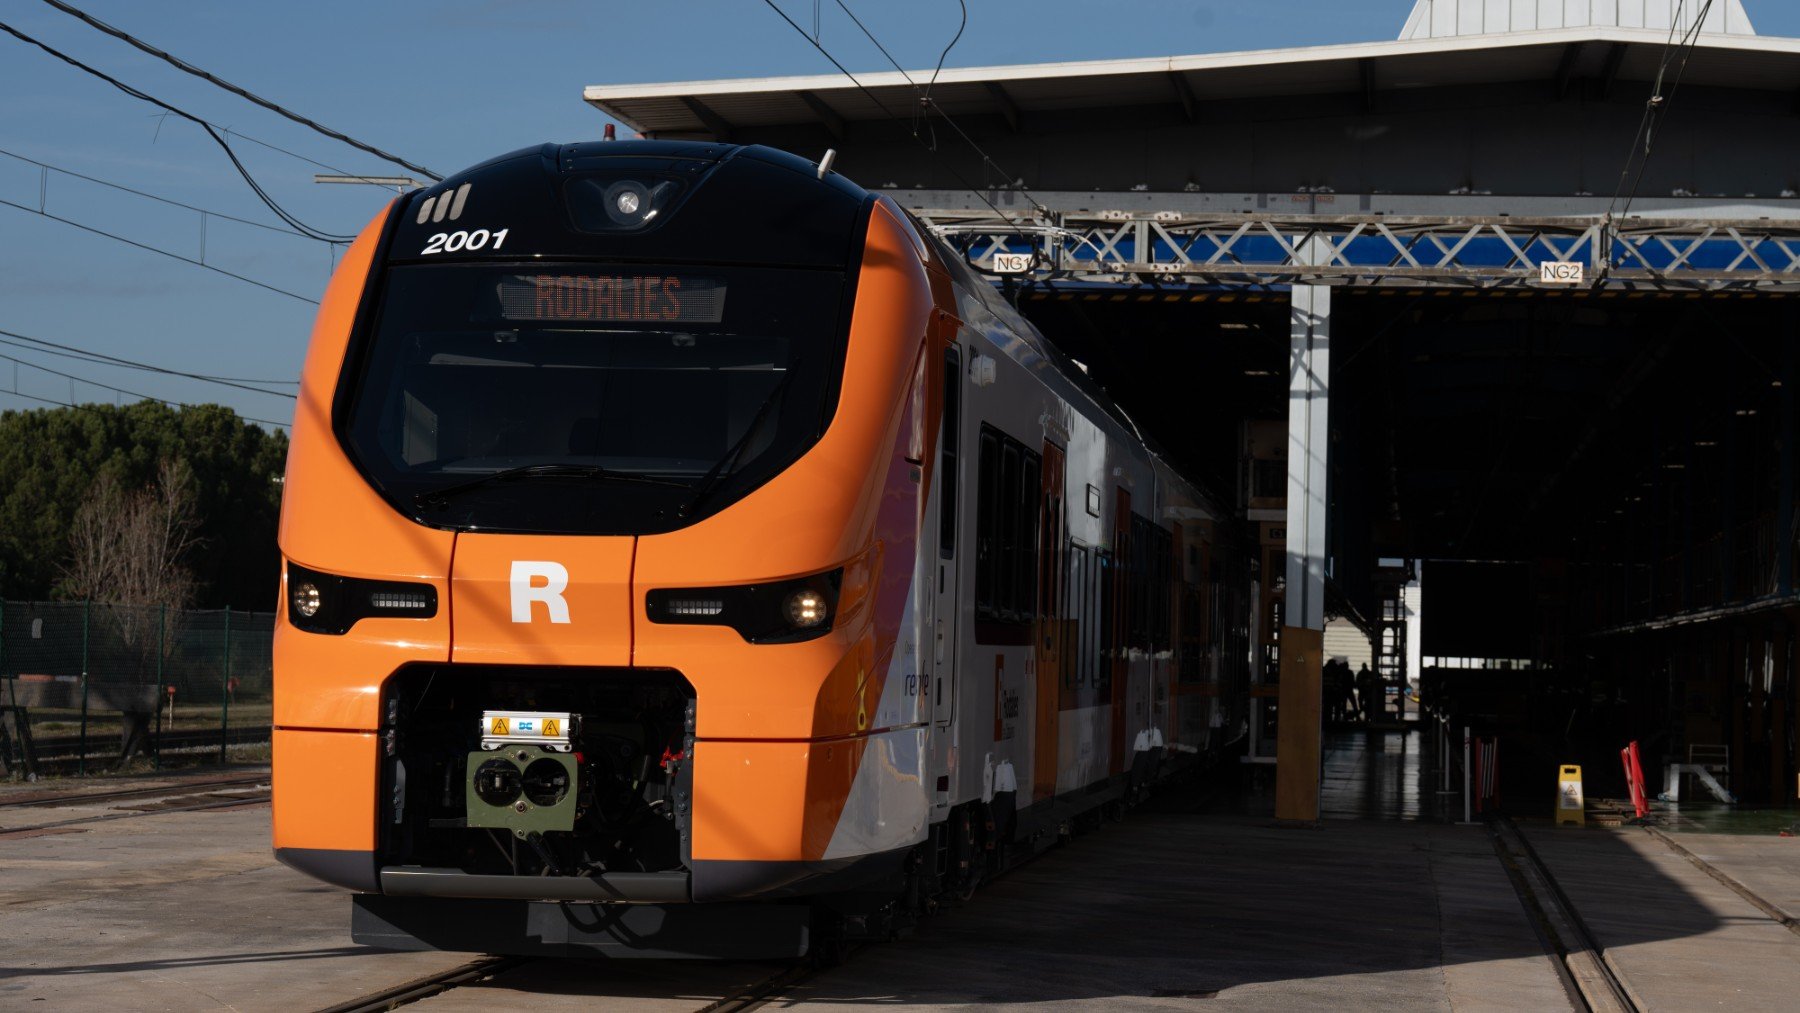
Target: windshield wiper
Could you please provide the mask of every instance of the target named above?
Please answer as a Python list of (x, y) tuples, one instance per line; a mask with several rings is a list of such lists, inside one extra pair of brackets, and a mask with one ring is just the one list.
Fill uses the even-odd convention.
[(752, 417), (744, 433), (695, 485), (693, 494), (677, 511), (677, 517), (688, 518), (734, 469), (738, 457), (749, 443), (770, 410), (783, 396), (801, 361), (801, 357), (797, 356), (788, 365), (786, 371)]
[(491, 485), (515, 480), (545, 477), (568, 478), (650, 484), (687, 489), (687, 484), (682, 482), (629, 473), (613, 472), (599, 466), (564, 464), (535, 464), (503, 469), (439, 489), (419, 493), (414, 498), (415, 506), (421, 508), (431, 505), (444, 506), (451, 497)]

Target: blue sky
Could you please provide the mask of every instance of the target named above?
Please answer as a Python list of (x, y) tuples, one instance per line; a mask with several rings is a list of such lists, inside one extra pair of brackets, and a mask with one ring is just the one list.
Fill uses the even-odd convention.
[[(579, 100), (583, 85), (828, 72), (829, 65), (759, 0), (379, 0), (289, 0), (73, 0), (91, 14), (335, 128), (444, 173), (521, 146), (599, 137), (605, 118)], [(315, 309), (310, 304), (0, 205), (0, 329), (205, 374), (275, 380), (296, 378)], [(969, 0), (969, 26), (946, 62), (951, 66), (1162, 55), (1390, 39), (1398, 34), (1412, 0)], [(5, 35), (0, 38), (0, 150), (229, 215), (278, 225), (203, 132)], [(285, 121), (156, 61), (36, 0), (0, 0), (0, 20), (201, 118), (346, 171), (384, 174), (402, 171)], [(0, 199), (47, 211), (194, 258), (201, 254), (202, 216), (51, 172), (45, 194), (41, 169), (0, 154)], [(209, 218), (204, 227), (206, 263), (315, 299), (325, 283), (333, 252), (321, 242)], [(329, 233), (354, 233), (381, 207), (381, 190), (313, 185), (314, 164), (240, 140), (239, 154), (272, 196), (308, 225)], [(907, 67), (929, 67), (957, 29), (957, 0), (845, 0)], [(0, 347), (1, 354), (169, 400), (225, 402), (251, 418), (287, 420), (292, 402), (275, 397)], [(3, 392), (18, 389), (58, 401), (135, 400), (0, 359), (0, 409), (36, 405)], [(888, 67), (832, 0), (820, 0), (818, 15), (825, 45), (855, 71)], [(1747, 8), (1763, 35), (1800, 35), (1800, 4), (1748, 0)], [(798, 22), (812, 26), (814, 0), (777, 0)]]

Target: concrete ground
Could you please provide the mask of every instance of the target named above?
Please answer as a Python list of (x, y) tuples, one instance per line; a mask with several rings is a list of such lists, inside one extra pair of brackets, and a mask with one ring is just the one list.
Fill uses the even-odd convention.
[[(935, 1010), (979, 1006), (1164, 1010), (1206, 1005), (1221, 1009), (1564, 1010), (1572, 1004), (1483, 829), (1414, 821), (1328, 819), (1316, 828), (1278, 827), (1264, 815), (1195, 810), (1192, 799), (1173, 796), (1036, 859), (979, 892), (971, 902), (927, 919), (904, 941), (861, 948), (848, 963), (792, 985), (775, 1003), (829, 1009), (888, 1004)], [(463, 964), (470, 955), (383, 952), (350, 944), (346, 896), (277, 865), (268, 852), (268, 808), (254, 807), (82, 823), (37, 836), (0, 836), (0, 1009), (42, 1000), (54, 1008), (294, 1010), (326, 1006)], [(1559, 829), (1528, 825), (1525, 829), (1647, 1009), (1787, 1008), (1800, 993), (1800, 939), (1642, 829)], [(690, 1010), (772, 972), (773, 966), (535, 961), (420, 1003), (428, 1009)], [(1800, 839), (1683, 834), (1677, 839), (1789, 912), (1800, 898)], [(0, 809), (0, 830), (119, 811), (94, 802), (80, 808)]]
[[(269, 808), (263, 807), (154, 815), (62, 828), (43, 836), (0, 838), (0, 1008), (20, 1009), (41, 1000), (52, 1009), (191, 1010), (203, 1009), (286, 1010), (315, 1008), (465, 962), (466, 954), (389, 954), (353, 946), (348, 939), (348, 909), (342, 892), (304, 878), (274, 861), (269, 846)], [(0, 809), (0, 829), (31, 826), (117, 811), (92, 804), (80, 808)]]
[[(932, 1011), (984, 1007), (1151, 1010), (1192, 1008), (1196, 999), (1220, 1009), (1565, 1010), (1573, 1008), (1513, 893), (1484, 831), (1472, 828), (1332, 821), (1317, 829), (1277, 828), (1264, 818), (1165, 813), (1137, 816), (1041, 857), (977, 894), (966, 906), (929, 918), (905, 941), (860, 949), (849, 962), (783, 991), (773, 1005), (847, 1011), (877, 1004)], [(547, 1013), (591, 1009), (597, 996), (633, 996), (630, 1009), (691, 1009), (663, 998), (651, 1000), (635, 974), (615, 975), (603, 966), (539, 962), (420, 1003), (427, 1010), (530, 1009)], [(698, 996), (741, 971), (728, 975), (699, 973), (689, 994)]]
[(810, 980), (787, 996), (821, 1010), (888, 1002), (927, 1009), (1023, 1005), (1075, 1009), (1177, 1009), (1206, 998), (1210, 1007), (1238, 1010), (1346, 1009), (1429, 1010), (1571, 1009), (1569, 1002), (1482, 830), (1415, 824), (1328, 821), (1319, 829), (1277, 828), (1264, 819), (1169, 813), (1134, 818), (1036, 860), (980, 894), (966, 908), (932, 919), (907, 941), (866, 949), (844, 967)]
[[(1613, 830), (1554, 830), (1540, 824), (1523, 830), (1579, 911), (1634, 1000), (1642, 1009), (1791, 1009), (1800, 1004), (1800, 937), (1647, 831), (1630, 827)], [(1800, 839), (1681, 833), (1673, 839), (1792, 918), (1800, 906)]]

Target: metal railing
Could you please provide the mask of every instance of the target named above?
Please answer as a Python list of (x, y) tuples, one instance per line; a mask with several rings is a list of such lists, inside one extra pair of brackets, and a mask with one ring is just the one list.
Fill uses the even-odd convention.
[(184, 610), (88, 602), (28, 602), (0, 601), (0, 759), (8, 772), (34, 773), (41, 763), (84, 774), (101, 759), (148, 755), (159, 768), (166, 754), (212, 752), (224, 763), (233, 744), (267, 742), (272, 713), (272, 613), (219, 610)]

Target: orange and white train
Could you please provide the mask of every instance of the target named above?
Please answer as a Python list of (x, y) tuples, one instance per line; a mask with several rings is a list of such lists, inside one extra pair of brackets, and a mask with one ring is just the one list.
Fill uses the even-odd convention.
[(394, 201), (349, 248), (326, 293), (306, 360), (281, 513), (282, 609), (275, 640), (274, 850), (289, 866), (355, 892), (353, 936), (371, 944), (516, 953), (776, 957), (889, 931), (942, 894), (966, 895), (986, 876), (1235, 742), (1245, 731), (1254, 553), (1228, 507), (1176, 473), (1087, 379), (954, 252), (894, 203), (804, 159), (765, 148), (681, 141), (547, 145), (500, 157)]

